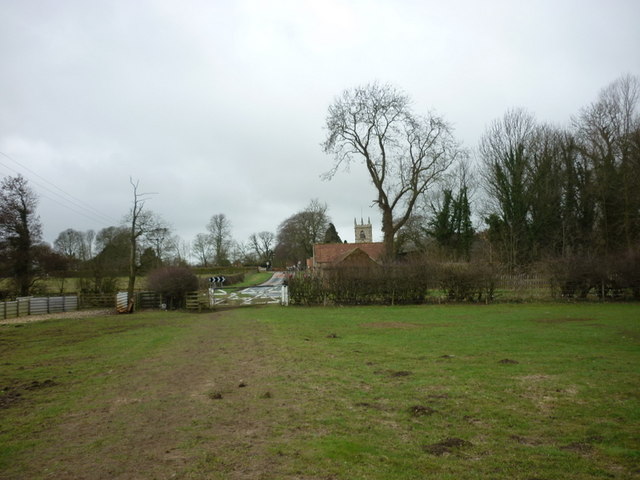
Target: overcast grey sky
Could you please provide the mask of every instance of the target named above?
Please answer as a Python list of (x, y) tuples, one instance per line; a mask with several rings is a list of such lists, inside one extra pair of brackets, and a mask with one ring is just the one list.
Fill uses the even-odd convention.
[(283, 1), (55, 0), (0, 0), (0, 176), (23, 173), (40, 197), (39, 211), (46, 241), (52, 242), (63, 229), (96, 230), (119, 223), (133, 201), (129, 178), (138, 179), (142, 192), (156, 192), (146, 206), (162, 216), (184, 240), (191, 241), (214, 214), (224, 213), (233, 223), (234, 238), (244, 242), (252, 232), (276, 231), (278, 224), (316, 198), (328, 204), (330, 215), (343, 239), (353, 240), (353, 217), (372, 217), (375, 238), (381, 238), (378, 211), (370, 205), (375, 193), (361, 167), (326, 182), (319, 177), (331, 167), (332, 159), (321, 151), (327, 107), (342, 90), (373, 81), (390, 82), (412, 97), (416, 112), (436, 111), (453, 124), (457, 138), (469, 149), (475, 148), (487, 124), (512, 107), (525, 107), (540, 120), (566, 125), (581, 108), (596, 100), (599, 90), (625, 73), (640, 75), (640, 4), (639, 0), (457, 1), (362, 0)]

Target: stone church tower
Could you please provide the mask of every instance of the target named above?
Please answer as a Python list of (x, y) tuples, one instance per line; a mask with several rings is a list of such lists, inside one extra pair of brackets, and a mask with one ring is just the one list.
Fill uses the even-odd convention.
[(369, 217), (367, 224), (364, 224), (362, 217), (361, 219), (361, 223), (357, 225), (357, 221), (354, 217), (355, 239), (355, 243), (369, 243), (373, 242), (372, 231), (372, 227), (371, 222)]

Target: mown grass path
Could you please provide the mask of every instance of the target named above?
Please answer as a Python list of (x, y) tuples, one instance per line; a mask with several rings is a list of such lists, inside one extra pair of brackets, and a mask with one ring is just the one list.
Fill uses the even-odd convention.
[(333, 308), (248, 308), (202, 315), (161, 312), (0, 326), (0, 478), (145, 479), (475, 479), (587, 479), (640, 477), (640, 307), (636, 305), (530, 305)]

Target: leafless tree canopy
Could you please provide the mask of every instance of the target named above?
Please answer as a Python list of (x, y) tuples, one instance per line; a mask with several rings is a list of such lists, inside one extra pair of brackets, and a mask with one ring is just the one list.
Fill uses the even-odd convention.
[(251, 234), (249, 238), (249, 244), (251, 249), (256, 256), (259, 262), (265, 262), (270, 260), (273, 253), (274, 244), (276, 238), (274, 233), (267, 231), (262, 231), (262, 232)]
[(215, 264), (219, 265), (228, 264), (230, 252), (232, 245), (232, 234), (231, 230), (232, 226), (231, 222), (225, 214), (217, 214), (212, 216), (207, 226), (211, 242), (213, 246), (214, 260)]
[(393, 251), (393, 239), (395, 234), (408, 220), (419, 197), (424, 194), (462, 152), (458, 144), (453, 137), (451, 128), (443, 118), (436, 115), (419, 116), (413, 113), (407, 96), (391, 86), (375, 83), (345, 91), (329, 108), (326, 124), (327, 136), (322, 150), (333, 155), (335, 160), (334, 166), (324, 177), (331, 178), (341, 166), (347, 166), (350, 162), (363, 161), (378, 195), (374, 201), (382, 212), (384, 240), (389, 254)]
[(313, 245), (321, 242), (329, 224), (330, 220), (326, 213), (327, 209), (327, 205), (314, 198), (305, 209), (293, 215), (282, 222), (278, 228), (276, 253), (280, 261), (287, 263), (303, 262), (313, 255)]

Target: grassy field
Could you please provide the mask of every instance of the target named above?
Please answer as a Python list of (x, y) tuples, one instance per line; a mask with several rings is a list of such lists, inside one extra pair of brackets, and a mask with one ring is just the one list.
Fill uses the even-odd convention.
[[(37, 295), (58, 295), (68, 293), (77, 293), (80, 289), (80, 283), (78, 278), (71, 277), (63, 279), (54, 278), (38, 280), (36, 285)], [(236, 287), (241, 287), (250, 286), (262, 283), (266, 281), (272, 276), (273, 272), (258, 272), (250, 271), (245, 274), (245, 280), (241, 283), (233, 285)], [(123, 291), (127, 290), (128, 281), (128, 277), (118, 277), (116, 280), (116, 289)], [(146, 290), (146, 276), (138, 276), (135, 285), (137, 290)], [(8, 279), (0, 279), (0, 291), (7, 291), (11, 290), (11, 281)], [(210, 273), (206, 274), (199, 274), (198, 278), (205, 283), (208, 278), (215, 274)]]
[(252, 307), (205, 314), (150, 312), (124, 316), (56, 320), (18, 325), (0, 325), (0, 478), (7, 479), (383, 479), (640, 479), (640, 306), (632, 304), (512, 305), (339, 308)]

